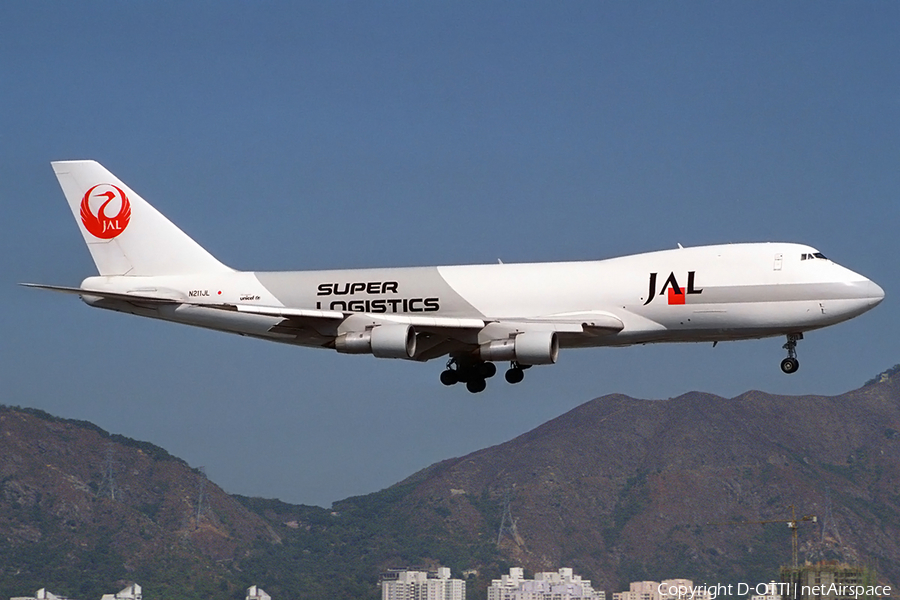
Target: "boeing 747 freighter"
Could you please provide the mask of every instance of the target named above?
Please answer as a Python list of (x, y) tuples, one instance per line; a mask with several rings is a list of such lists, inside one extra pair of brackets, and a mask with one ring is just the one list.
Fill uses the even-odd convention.
[(796, 243), (746, 243), (672, 249), (597, 261), (274, 272), (243, 272), (225, 266), (95, 160), (51, 163), (100, 275), (86, 278), (78, 288), (36, 284), (24, 284), (78, 295), (90, 306), (302, 346), (331, 349), (343, 353), (419, 361), (449, 357), (440, 379), (446, 386), (463, 382), (470, 392), (483, 392), (499, 361), (509, 365), (504, 376), (509, 383), (520, 383), (528, 366), (555, 364), (560, 349), (670, 342), (710, 342), (786, 336), (781, 371), (794, 374), (799, 367), (795, 349), (803, 333), (851, 319), (879, 305), (885, 294), (877, 284), (827, 258), (815, 248)]

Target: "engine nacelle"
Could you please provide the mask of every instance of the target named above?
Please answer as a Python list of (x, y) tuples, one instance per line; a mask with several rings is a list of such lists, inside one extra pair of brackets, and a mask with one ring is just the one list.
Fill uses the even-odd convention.
[(553, 364), (557, 361), (559, 348), (558, 337), (555, 331), (534, 331), (519, 333), (513, 338), (492, 341), (481, 345), (479, 349), (479, 357), (486, 361), (515, 361), (524, 365), (532, 365)]
[(335, 348), (338, 352), (350, 354), (365, 354), (370, 353), (379, 358), (396, 358), (409, 359), (415, 355), (416, 347), (416, 334), (414, 328), (410, 325), (379, 325), (365, 331), (350, 332), (338, 336), (335, 340)]
[(410, 325), (382, 325), (372, 329), (371, 336), (372, 355), (382, 358), (401, 358), (408, 359), (414, 357), (416, 350), (416, 334), (414, 328)]

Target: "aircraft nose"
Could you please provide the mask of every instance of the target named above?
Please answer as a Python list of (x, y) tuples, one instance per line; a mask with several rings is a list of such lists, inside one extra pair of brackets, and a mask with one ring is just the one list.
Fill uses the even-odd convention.
[(867, 280), (868, 282), (867, 289), (868, 287), (867, 294), (869, 299), (870, 299), (872, 307), (876, 306), (883, 301), (885, 294), (883, 289), (877, 284), (871, 280)]

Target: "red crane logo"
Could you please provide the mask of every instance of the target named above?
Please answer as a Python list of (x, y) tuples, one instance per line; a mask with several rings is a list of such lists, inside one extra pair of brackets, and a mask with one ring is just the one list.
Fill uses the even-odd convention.
[[(123, 232), (130, 222), (131, 212), (130, 202), (124, 192), (117, 186), (110, 184), (99, 184), (90, 188), (85, 194), (81, 203), (80, 213), (82, 222), (87, 230), (95, 237), (108, 240), (114, 238)], [(118, 212), (111, 216), (108, 211), (114, 210), (118, 204)], [(97, 207), (95, 212), (92, 207)]]

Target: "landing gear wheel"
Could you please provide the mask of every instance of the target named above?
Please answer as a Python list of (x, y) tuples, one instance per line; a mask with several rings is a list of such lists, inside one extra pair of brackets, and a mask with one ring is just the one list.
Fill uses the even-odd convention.
[(477, 369), (479, 374), (485, 379), (493, 377), (496, 373), (497, 369), (495, 365), (491, 362), (483, 362), (478, 365)]
[(440, 382), (446, 386), (450, 386), (455, 384), (459, 382), (458, 374), (455, 370), (447, 369), (440, 374)]
[(469, 392), (474, 393), (478, 393), (484, 391), (486, 388), (486, 381), (481, 378), (471, 378), (466, 383), (466, 387)]
[(781, 363), (781, 370), (786, 374), (792, 374), (796, 372), (799, 368), (799, 361), (795, 358), (788, 357), (784, 359)]
[(516, 384), (521, 382), (524, 378), (524, 372), (521, 368), (517, 367), (512, 367), (506, 371), (505, 376), (506, 381), (511, 384)]

